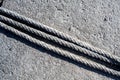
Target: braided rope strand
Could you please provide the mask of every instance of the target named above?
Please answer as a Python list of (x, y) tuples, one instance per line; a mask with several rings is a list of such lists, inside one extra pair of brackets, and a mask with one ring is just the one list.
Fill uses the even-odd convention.
[(24, 16), (23, 16), (11, 11), (4, 8), (0, 8), (0, 14), (8, 17), (12, 17), (17, 20), (22, 22), (26, 22), (23, 24), (27, 24), (34, 25), (36, 27), (38, 27), (56, 36), (70, 42), (80, 46), (94, 52), (109, 58), (117, 62), (114, 64), (116, 64), (120, 65), (120, 58), (112, 54), (109, 53), (111, 52), (108, 52), (93, 46), (89, 44), (79, 40), (71, 37), (68, 35), (58, 31), (52, 28), (50, 28), (50, 27), (43, 24), (35, 21), (31, 19)]
[(14, 26), (22, 29), (27, 31), (31, 33), (35, 33), (34, 34), (44, 38), (51, 41), (56, 42), (56, 43), (61, 45), (72, 49), (77, 51), (81, 53), (81, 52), (85, 54), (94, 58), (96, 58), (109, 63), (112, 64), (114, 64), (114, 62), (110, 60), (105, 57), (98, 54), (96, 54), (84, 48), (82, 48), (76, 45), (63, 40), (56, 37), (48, 34), (35, 29), (27, 26), (18, 22), (14, 21), (11, 19), (6, 18), (0, 15), (0, 21), (4, 23), (8, 23), (14, 25)]
[(15, 29), (5, 24), (0, 22), (0, 27), (1, 27), (19, 36), (27, 40), (40, 46), (46, 49), (47, 50), (49, 50), (58, 54), (69, 58), (76, 61), (81, 63), (85, 65), (93, 68), (96, 69), (100, 70), (113, 75), (116, 76), (120, 77), (120, 72), (116, 71), (112, 69), (110, 69), (104, 66), (92, 61), (88, 60), (85, 59), (81, 57), (71, 53), (69, 53), (66, 51), (60, 49), (49, 44), (47, 44), (44, 42), (36, 39), (30, 36)]

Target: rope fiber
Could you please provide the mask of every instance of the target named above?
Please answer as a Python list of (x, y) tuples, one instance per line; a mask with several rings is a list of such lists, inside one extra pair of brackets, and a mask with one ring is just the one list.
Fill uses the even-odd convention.
[(120, 65), (120, 58), (114, 55), (109, 52), (103, 50), (93, 46), (85, 42), (79, 40), (75, 38), (72, 38), (72, 37), (68, 35), (58, 31), (54, 29), (39, 22), (33, 20), (24, 16), (18, 14), (14, 12), (1, 7), (0, 10), (0, 14), (10, 18), (12, 18), (12, 19), (27, 25), (31, 25), (31, 27), (37, 28), (38, 30), (38, 28), (48, 33), (58, 37), (67, 41), (75, 44), (80, 46), (81, 47), (85, 48), (95, 53), (99, 54), (108, 58), (110, 58), (110, 59), (115, 61), (115, 64)]
[[(106, 66), (102, 64), (100, 64), (94, 61), (88, 59), (78, 55), (80, 54), (84, 54), (93, 58), (96, 58), (99, 62), (99, 60), (116, 66), (116, 65), (120, 66), (120, 58), (108, 52), (93, 46), (89, 44), (72, 37), (68, 35), (58, 31), (43, 24), (26, 17), (18, 14), (14, 12), (1, 7), (0, 8), (0, 27), (5, 29), (25, 39), (42, 47), (46, 49), (47, 50), (51, 51), (60, 55), (64, 56), (81, 63), (85, 65), (93, 68), (96, 69), (100, 70), (113, 75), (118, 76), (120, 77), (120, 72), (113, 69), (109, 68)], [(25, 33), (28, 32), (33, 33), (33, 34), (43, 38), (50, 41), (55, 42), (55, 43), (60, 45), (71, 49), (75, 51), (79, 52), (79, 54), (74, 54), (63, 49), (47, 43), (38, 39), (37, 40), (34, 36), (30, 36), (29, 34)], [(21, 29), (25, 31), (25, 32), (24, 32), (18, 29)]]
[(18, 22), (14, 21), (11, 19), (9, 19), (5, 17), (0, 15), (0, 21), (4, 23), (11, 24), (15, 26), (16, 29), (17, 27), (22, 29), (23, 30), (27, 31), (34, 34), (40, 36), (38, 37), (43, 37), (43, 38), (54, 42), (61, 45), (69, 48), (73, 50), (75, 50), (88, 56), (90, 56), (94, 58), (100, 59), (102, 61), (109, 62), (107, 63), (113, 64), (115, 63), (111, 60), (105, 57), (98, 54), (95, 54), (95, 53), (85, 49), (86, 48), (79, 47), (79, 46), (72, 43), (70, 43), (61, 39), (59, 39), (59, 38), (48, 34), (44, 32), (42, 32), (38, 30), (27, 26)]
[(120, 72), (116, 71), (112, 69), (110, 69), (105, 66), (104, 66), (92, 61), (84, 59), (83, 57), (78, 56), (74, 54), (69, 53), (66, 51), (64, 51), (58, 48), (51, 45), (47, 44), (44, 42), (36, 39), (30, 36), (15, 29), (5, 24), (0, 22), (0, 26), (5, 29), (23, 38), (27, 40), (40, 46), (46, 49), (47, 50), (51, 51), (58, 54), (69, 58), (76, 61), (81, 63), (85, 65), (93, 68), (96, 69), (100, 70), (105, 72), (119, 77), (120, 76)]

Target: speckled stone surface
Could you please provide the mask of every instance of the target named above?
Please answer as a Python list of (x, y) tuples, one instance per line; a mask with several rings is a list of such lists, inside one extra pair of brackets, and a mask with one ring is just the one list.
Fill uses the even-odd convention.
[[(120, 4), (120, 0), (4, 0), (2, 7), (4, 7), (10, 10), (11, 10), (45, 24), (58, 30), (81, 40), (89, 43), (95, 46), (110, 52), (120, 57)], [(45, 50), (42, 48), (29, 42), (18, 37), (0, 28), (0, 80), (116, 80), (116, 78), (114, 77), (108, 76), (104, 73), (99, 72), (92, 69), (81, 64), (77, 65), (73, 62), (62, 57)]]

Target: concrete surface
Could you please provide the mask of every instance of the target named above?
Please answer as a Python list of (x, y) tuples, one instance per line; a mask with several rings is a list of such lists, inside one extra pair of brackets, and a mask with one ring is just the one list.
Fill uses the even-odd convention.
[[(2, 7), (12, 10), (45, 24), (50, 26), (58, 30), (70, 35), (79, 39), (87, 42), (95, 46), (108, 51), (115, 55), (120, 56), (120, 24), (120, 0), (4, 0)], [(40, 47), (26, 41), (0, 28), (0, 80), (117, 80), (117, 78), (109, 76), (106, 76), (106, 74), (92, 69), (81, 64), (78, 65), (78, 64), (74, 62), (62, 57), (58, 55), (54, 55), (54, 54), (48, 51), (46, 51)]]

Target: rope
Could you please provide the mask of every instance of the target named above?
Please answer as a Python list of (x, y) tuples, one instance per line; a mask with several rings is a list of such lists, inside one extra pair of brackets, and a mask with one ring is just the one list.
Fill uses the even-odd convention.
[(59, 38), (63, 39), (67, 41), (75, 44), (79, 46), (87, 49), (91, 51), (106, 57), (112, 59), (110, 60), (114, 60), (116, 65), (120, 65), (120, 58), (114, 55), (109, 53), (109, 52), (103, 50), (93, 46), (89, 44), (79, 40), (75, 38), (70, 37), (70, 36), (56, 30), (45, 25), (38, 22), (31, 20), (33, 19), (27, 18), (24, 16), (23, 16), (11, 11), (4, 8), (0, 8), (0, 14), (10, 18), (15, 19), (15, 20), (27, 25), (30, 25), (37, 28), (41, 29), (46, 32), (52, 34), (50, 35), (54, 35), (58, 37)]
[(15, 26), (15, 28), (21, 28), (21, 29), (29, 32), (39, 36), (40, 37), (42, 37), (46, 39), (54, 42), (58, 44), (69, 48), (76, 51), (81, 52), (78, 54), (82, 54), (82, 53), (88, 56), (90, 56), (94, 58), (100, 59), (102, 61), (109, 62), (107, 63), (114, 64), (114, 62), (105, 57), (98, 54), (95, 54), (95, 53), (85, 49), (76, 45), (72, 43), (70, 43), (61, 39), (58, 38), (54, 36), (48, 34), (44, 32), (42, 32), (33, 28), (27, 26), (18, 22), (14, 21), (13, 20), (0, 15), (0, 21), (7, 24), (11, 24)]
[(110, 69), (105, 66), (104, 66), (92, 61), (84, 59), (84, 58), (71, 53), (68, 53), (68, 52), (58, 48), (59, 47), (55, 47), (49, 44), (47, 44), (44, 42), (34, 38), (28, 35), (17, 30), (16, 29), (9, 26), (5, 24), (0, 22), (0, 27), (1, 27), (19, 36), (27, 40), (40, 46), (46, 49), (47, 50), (54, 52), (58, 54), (69, 58), (76, 61), (81, 63), (85, 65), (93, 68), (96, 69), (100, 70), (113, 75), (120, 77), (120, 72), (116, 71), (112, 69)]

